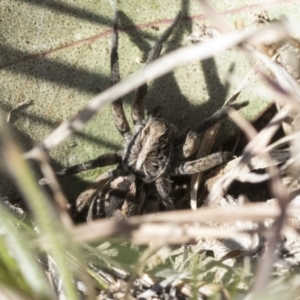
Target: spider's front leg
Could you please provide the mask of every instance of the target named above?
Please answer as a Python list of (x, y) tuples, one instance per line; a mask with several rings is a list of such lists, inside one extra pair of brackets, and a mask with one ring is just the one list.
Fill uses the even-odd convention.
[[(113, 22), (113, 31), (111, 51), (110, 59), (111, 61), (111, 85), (117, 84), (120, 80), (119, 62), (118, 51), (118, 10), (115, 14)], [(125, 140), (129, 140), (131, 136), (130, 129), (129, 125), (124, 112), (122, 98), (119, 98), (112, 103), (112, 111), (114, 122), (119, 132), (121, 133)]]
[[(142, 123), (145, 117), (144, 108), (144, 99), (147, 93), (147, 83), (138, 88), (135, 93), (134, 99), (132, 104), (131, 113), (131, 114), (134, 124), (138, 124), (138, 125)], [(181, 14), (179, 13), (169, 28), (161, 35), (152, 48), (149, 53), (147, 58), (146, 65), (150, 63), (160, 56), (160, 54), (164, 43), (169, 37), (180, 20), (181, 18)]]
[[(104, 167), (112, 165), (119, 163), (121, 158), (119, 154), (113, 153), (109, 153), (99, 156), (98, 158), (84, 162), (84, 163), (79, 164), (66, 168), (60, 170), (56, 172), (57, 177), (62, 177), (70, 175), (75, 175), (85, 171), (90, 170), (97, 168)], [(48, 185), (49, 183), (47, 179), (43, 178), (39, 180), (39, 184), (42, 185)]]

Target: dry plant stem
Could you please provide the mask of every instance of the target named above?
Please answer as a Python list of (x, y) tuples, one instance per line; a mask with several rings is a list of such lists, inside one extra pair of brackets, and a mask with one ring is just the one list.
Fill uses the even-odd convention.
[[(269, 240), (268, 248), (260, 265), (253, 288), (253, 293), (252, 298), (255, 299), (263, 295), (267, 287), (271, 274), (274, 261), (276, 257), (275, 252), (276, 246), (280, 238), (280, 233), (283, 226), (290, 197), (287, 191), (283, 185), (277, 168), (273, 167), (268, 168), (271, 179), (270, 184), (270, 189), (273, 195), (278, 199), (281, 212), (279, 216), (275, 220), (272, 230), (273, 235)], [(273, 73), (279, 83), (280, 84), (275, 83), (270, 77), (266, 75), (264, 71), (260, 70), (261, 75), (266, 82), (272, 87), (278, 96), (278, 100), (281, 101), (283, 97), (286, 103), (273, 120), (275, 125), (274, 119), (282, 120), (283, 121), (285, 117), (289, 115), (291, 106), (292, 107), (296, 108), (298, 112), (300, 111), (299, 106), (299, 87), (293, 78), (287, 73), (285, 69), (279, 66), (267, 57), (260, 53), (256, 53), (256, 55)], [(250, 152), (254, 150), (255, 146), (250, 144), (254, 141), (260, 142), (256, 137), (247, 146), (244, 152), (246, 157), (246, 149)], [(263, 139), (262, 132), (256, 136), (261, 135), (261, 140)]]
[[(264, 169), (272, 165), (276, 165), (287, 162), (290, 158), (290, 153), (289, 149), (271, 150), (269, 153), (269, 147), (267, 147), (265, 152), (268, 152), (272, 159), (270, 162), (262, 157), (258, 157), (258, 156), (251, 158), (250, 164), (244, 166), (238, 178), (238, 182), (247, 182), (256, 183), (264, 181), (270, 178), (269, 174), (265, 174), (261, 175), (254, 173), (248, 173), (254, 170)], [(233, 160), (209, 174), (209, 179), (206, 180), (206, 186), (209, 192), (210, 191), (215, 182), (219, 179), (225, 174), (229, 172), (234, 168), (240, 163), (241, 157)]]
[[(209, 153), (219, 129), (221, 123), (217, 124), (207, 132), (202, 140), (201, 144), (198, 150), (197, 159), (206, 155)], [(241, 91), (247, 86), (256, 78), (257, 74), (257, 65), (255, 65), (246, 75), (243, 80), (239, 85), (235, 92), (225, 101), (224, 106), (227, 104), (232, 103), (237, 99)], [(192, 209), (197, 209), (198, 191), (200, 185), (203, 177), (203, 171), (193, 175), (191, 182), (190, 203)], [(217, 26), (224, 29), (225, 27), (228, 32), (230, 32), (230, 30), (226, 23), (224, 19), (221, 19), (216, 16), (220, 15), (204, 0), (200, 0), (201, 4), (203, 8), (215, 23), (223, 26)]]
[[(209, 154), (219, 129), (222, 122), (221, 121), (208, 130), (206, 132), (202, 140), (196, 156), (197, 159), (204, 157)], [(192, 209), (196, 211), (198, 204), (198, 190), (200, 185), (203, 178), (203, 172), (198, 172), (192, 176), (191, 182), (190, 203)], [(254, 79), (256, 74), (251, 70), (247, 74), (245, 78), (231, 97), (226, 100), (223, 106), (224, 108), (227, 104), (231, 104), (236, 100), (240, 93), (243, 88), (247, 85)]]
[[(62, 245), (62, 240), (68, 240), (68, 245), (70, 248), (70, 252), (73, 252), (77, 254), (75, 246), (68, 231), (66, 232), (60, 221), (56, 216), (56, 212), (50, 201), (37, 184), (36, 180), (33, 175), (28, 164), (24, 159), (21, 152), (15, 144), (11, 136), (5, 123), (0, 119), (1, 152), (10, 173), (15, 182), (24, 196), (34, 216), (37, 225), (43, 237), (43, 250), (47, 247), (46, 251), (55, 259), (61, 277), (64, 283), (62, 287), (67, 298), (72, 299), (77, 299), (77, 294), (72, 279), (69, 266), (64, 256), (66, 248)], [(86, 283), (87, 289), (87, 299), (95, 299), (94, 289), (90, 289), (90, 285), (84, 272), (77, 275)], [(60, 235), (58, 238), (58, 232)]]
[(8, 123), (10, 122), (11, 116), (14, 111), (19, 109), (20, 108), (31, 105), (32, 104), (32, 100), (26, 100), (22, 102), (17, 104), (17, 105), (10, 110), (7, 116), (6, 121)]
[[(217, 124), (207, 132), (202, 140), (201, 144), (198, 150), (197, 159), (206, 155), (209, 153), (219, 129), (221, 123)], [(224, 105), (233, 103), (238, 97), (241, 91), (245, 88), (256, 78), (257, 74), (257, 70), (258, 65), (255, 65), (246, 75), (243, 80), (233, 94), (225, 101)], [(198, 195), (198, 190), (202, 180), (203, 172), (198, 173), (193, 175), (191, 182), (190, 203), (192, 209), (197, 209)], [(261, 177), (258, 181), (262, 181)]]
[(121, 97), (150, 80), (157, 78), (169, 72), (179, 65), (195, 60), (201, 60), (209, 58), (220, 52), (239, 44), (247, 41), (264, 42), (274, 42), (286, 36), (293, 28), (285, 24), (274, 24), (262, 29), (253, 29), (241, 32), (236, 32), (230, 33), (203, 44), (197, 44), (179, 49), (155, 61), (148, 65), (141, 71), (123, 81), (118, 83), (90, 100), (87, 106), (76, 115), (68, 121), (63, 123), (47, 137), (36, 147), (25, 154), (25, 158), (35, 158), (37, 152), (45, 150), (48, 151), (66, 139), (72, 132), (81, 130), (84, 124), (88, 121), (103, 107)]
[[(211, 129), (207, 130), (202, 140), (196, 156), (197, 159), (204, 157), (210, 153), (213, 144), (216, 136), (221, 123), (220, 121), (218, 124), (214, 125)], [(198, 206), (198, 194), (199, 186), (201, 183), (203, 176), (203, 172), (200, 172), (193, 175), (191, 181), (190, 202), (191, 208), (192, 210), (196, 210)]]
[[(253, 287), (254, 299), (262, 295), (262, 294), (266, 289), (268, 285), (271, 275), (273, 267), (273, 264), (276, 258), (275, 250), (278, 243), (280, 239), (280, 233), (283, 226), (286, 214), (286, 209), (290, 199), (288, 193), (282, 183), (279, 173), (278, 168), (271, 166), (267, 168), (267, 170), (270, 176), (270, 188), (273, 196), (277, 198), (281, 210), (281, 214), (276, 218), (272, 230), (272, 235), (268, 242), (268, 246), (267, 251), (261, 260), (261, 264), (259, 264), (257, 275), (255, 278), (255, 283)], [(257, 137), (255, 130), (249, 122), (242, 118), (240, 114), (236, 111), (229, 112), (231, 119), (245, 132), (251, 142)], [(248, 147), (249, 155), (253, 155), (254, 151), (254, 147)], [(264, 155), (266, 160), (271, 161), (269, 154), (265, 152)], [(262, 149), (256, 149), (262, 153)], [(262, 148), (265, 145), (261, 145)]]
[[(208, 222), (219, 223), (226, 222), (245, 221), (247, 220), (255, 222), (260, 222), (268, 218), (272, 219), (278, 217), (280, 210), (278, 206), (255, 203), (256, 204), (248, 204), (238, 208), (226, 208), (226, 210), (220, 208), (210, 207), (204, 207), (195, 211), (183, 210), (182, 211), (166, 212), (157, 213), (153, 215), (137, 216), (130, 219), (131, 224), (150, 223), (172, 223), (176, 224), (200, 222), (203, 223)], [(288, 216), (299, 216), (300, 208), (292, 205), (288, 207)]]
[(295, 79), (287, 72), (285, 68), (276, 63), (271, 59), (267, 56), (255, 50), (251, 52), (255, 53), (255, 57), (259, 59), (273, 74), (277, 81), (278, 82), (273, 82), (271, 78), (261, 69), (259, 69), (260, 73), (263, 78), (270, 86), (274, 88), (276, 92), (280, 94), (284, 94), (286, 99), (285, 99), (288, 103), (292, 103), (299, 111), (300, 109), (300, 104), (298, 98), (296, 98), (300, 96), (300, 89), (299, 85)]
[(32, 300), (31, 296), (30, 298), (25, 296), (24, 293), (19, 292), (13, 287), (9, 287), (6, 283), (6, 285), (2, 283), (0, 285), (0, 298), (3, 299), (23, 300)]
[[(206, 155), (210, 150), (212, 146), (214, 139), (218, 132), (220, 126), (220, 122), (207, 132), (202, 141), (197, 154), (197, 159), (201, 157)], [(235, 92), (226, 100), (224, 106), (228, 103), (233, 103), (237, 98), (242, 90), (252, 82), (256, 78), (258, 71), (257, 73), (258, 64), (256, 64), (246, 75), (242, 82), (239, 85)], [(203, 171), (192, 176), (190, 198), (191, 196), (191, 209), (197, 209), (198, 189), (203, 177)], [(266, 180), (266, 178), (259, 178), (249, 174), (245, 176), (244, 180), (249, 180), (251, 175), (251, 182), (260, 182)], [(210, 10), (212, 8), (204, 1), (200, 1), (205, 3), (204, 7), (205, 6), (209, 6)], [(214, 13), (214, 21), (220, 21), (215, 18), (216, 16)], [(225, 22), (221, 23), (225, 25)], [(210, 13), (207, 11), (208, 15)]]
[[(176, 224), (140, 224), (140, 226), (122, 223), (117, 223), (112, 232), (110, 226), (105, 226), (109, 224), (101, 224), (102, 228), (94, 226), (93, 230), (102, 231), (102, 233), (92, 233), (92, 232), (83, 234), (75, 230), (74, 235), (78, 237), (78, 242), (89, 242), (101, 239), (108, 238), (112, 239), (116, 238), (129, 239), (133, 244), (146, 245), (154, 240), (165, 244), (194, 244), (201, 238), (211, 238), (234, 239), (238, 233), (255, 233), (252, 231), (245, 231), (234, 229), (224, 231), (224, 229), (214, 228), (206, 226), (199, 226), (199, 224), (186, 225), (184, 226)], [(106, 235), (106, 230), (110, 230), (110, 235)], [(90, 223), (95, 225), (94, 222)]]
[(270, 167), (269, 172), (271, 176), (270, 187), (272, 193), (278, 200), (279, 205), (281, 209), (280, 215), (276, 218), (272, 228), (271, 229), (272, 235), (270, 239), (269, 237), (267, 251), (261, 259), (260, 257), (261, 263), (257, 266), (259, 266), (257, 273), (255, 277), (255, 282), (253, 288), (253, 292), (252, 299), (258, 299), (266, 290), (271, 277), (274, 262), (276, 258), (276, 247), (280, 239), (280, 234), (284, 224), (287, 214), (287, 210), (288, 204), (290, 200), (290, 196), (283, 185), (277, 168), (275, 167)]
[(225, 33), (231, 32), (232, 30), (230, 26), (224, 17), (210, 5), (208, 1), (204, 0), (198, 0), (198, 1), (206, 15), (207, 15), (207, 19), (211, 21), (214, 25), (216, 29), (220, 32), (224, 34)]
[(49, 186), (53, 194), (53, 198), (56, 204), (57, 204), (58, 212), (59, 215), (63, 224), (68, 228), (72, 227), (73, 223), (70, 217), (68, 210), (69, 203), (65, 197), (57, 180), (56, 181), (56, 176), (49, 162), (47, 154), (44, 152), (40, 152), (39, 154), (38, 161), (40, 165), (41, 170), (45, 178), (49, 184)]
[(272, 149), (276, 149), (276, 148), (281, 146), (292, 141), (293, 140), (298, 140), (300, 137), (300, 132), (296, 132), (286, 136), (285, 136), (282, 138), (281, 138), (275, 142), (269, 145), (266, 149), (267, 151), (271, 151)]
[[(79, 243), (90, 242), (107, 238), (126, 238), (137, 244), (148, 244), (154, 240), (157, 241), (161, 240), (166, 244), (177, 244), (193, 242), (201, 238), (235, 238), (238, 231), (235, 229), (223, 231), (224, 229), (205, 227), (199, 227), (199, 221), (202, 223), (209, 223), (213, 222), (218, 223), (229, 223), (237, 221), (245, 221), (262, 222), (267, 219), (276, 219), (281, 215), (281, 211), (277, 205), (256, 204), (258, 203), (243, 206), (239, 208), (218, 209), (205, 207), (200, 210), (194, 211), (188, 210), (158, 213), (151, 215), (138, 216), (119, 222), (109, 219), (98, 220), (90, 223), (77, 226), (72, 229), (72, 234), (75, 240)], [(287, 212), (287, 217), (298, 217), (300, 214), (300, 208), (289, 206)]]
[[(242, 156), (240, 161), (238, 165), (228, 173), (224, 175), (221, 179), (216, 182), (207, 198), (207, 203), (210, 204), (216, 201), (222, 197), (229, 187), (232, 182), (239, 177), (245, 166), (249, 163), (252, 156), (263, 153), (265, 148), (271, 139), (274, 134), (278, 129), (282, 122), (285, 119), (289, 112), (289, 108), (285, 106), (274, 117), (265, 128), (258, 133), (248, 144), (245, 148)], [(253, 127), (250, 125), (248, 132), (253, 136), (254, 132), (249, 130)]]

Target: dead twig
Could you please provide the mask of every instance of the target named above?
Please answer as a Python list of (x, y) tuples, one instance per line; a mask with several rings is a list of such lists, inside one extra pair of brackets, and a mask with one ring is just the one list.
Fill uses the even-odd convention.
[(72, 132), (81, 130), (84, 124), (88, 121), (102, 108), (108, 104), (121, 97), (150, 80), (152, 80), (169, 72), (179, 65), (195, 60), (201, 60), (209, 58), (222, 51), (244, 42), (274, 42), (286, 36), (294, 28), (286, 24), (273, 24), (264, 28), (246, 30), (241, 32), (235, 32), (227, 34), (203, 44), (197, 44), (179, 49), (170, 53), (148, 65), (144, 69), (132, 76), (106, 90), (89, 101), (88, 105), (72, 118), (68, 121), (63, 123), (56, 129), (37, 146), (25, 154), (25, 158), (35, 158), (38, 152), (43, 150), (48, 151), (66, 139)]
[[(72, 234), (75, 240), (80, 243), (86, 242), (90, 242), (106, 238), (126, 238), (137, 244), (147, 244), (153, 240), (157, 241), (161, 239), (167, 244), (177, 244), (193, 242), (197, 239), (209, 237), (214, 238), (232, 238), (242, 231), (234, 229), (232, 231), (218, 228), (212, 228), (205, 226), (199, 226), (199, 223), (229, 223), (237, 221), (243, 221), (262, 222), (267, 219), (276, 219), (282, 213), (277, 205), (257, 204), (248, 204), (238, 208), (230, 208), (224, 209), (212, 207), (205, 207), (195, 211), (188, 211), (186, 210), (162, 213), (158, 213), (154, 215), (137, 216), (120, 222), (113, 220), (106, 219), (94, 221), (90, 223), (77, 226), (72, 229)], [(292, 217), (298, 217), (300, 214), (300, 207), (289, 206), (287, 209), (287, 216)]]

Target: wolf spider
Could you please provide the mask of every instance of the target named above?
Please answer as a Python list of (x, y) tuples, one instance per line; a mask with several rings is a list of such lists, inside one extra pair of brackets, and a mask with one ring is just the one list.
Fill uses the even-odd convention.
[[(166, 210), (174, 210), (174, 204), (170, 195), (172, 188), (171, 176), (192, 174), (209, 169), (229, 160), (232, 154), (226, 152), (215, 153), (199, 160), (188, 160), (198, 148), (200, 133), (204, 131), (227, 116), (227, 112), (230, 107), (238, 109), (246, 105), (245, 103), (225, 106), (195, 127), (179, 135), (176, 126), (159, 117), (159, 112), (154, 113), (149, 119), (145, 119), (144, 106), (144, 101), (147, 91), (147, 83), (136, 90), (131, 109), (131, 115), (135, 130), (131, 131), (123, 109), (122, 98), (112, 103), (112, 111), (114, 122), (119, 132), (124, 137), (124, 149), (121, 153), (103, 155), (91, 161), (62, 170), (57, 174), (61, 176), (73, 174), (90, 169), (116, 164), (118, 165), (114, 170), (106, 172), (97, 182), (96, 187), (82, 193), (77, 200), (77, 209), (81, 211), (83, 206), (89, 204), (88, 220), (101, 217), (113, 217), (119, 219), (133, 215), (158, 211), (161, 202)], [(115, 84), (120, 81), (118, 54), (118, 13), (114, 15), (111, 57), (111, 85)], [(172, 33), (173, 30), (180, 20), (179, 14), (172, 24), (158, 39), (149, 53), (146, 64), (150, 63), (159, 56), (164, 43)]]

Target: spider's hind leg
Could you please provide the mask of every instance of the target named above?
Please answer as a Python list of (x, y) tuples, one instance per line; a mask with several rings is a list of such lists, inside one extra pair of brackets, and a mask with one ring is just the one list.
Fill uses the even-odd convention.
[[(118, 11), (115, 12), (113, 23), (113, 31), (111, 51), (110, 59), (111, 61), (111, 85), (117, 84), (120, 80), (119, 62), (118, 51)], [(124, 112), (122, 98), (119, 98), (112, 103), (112, 111), (114, 122), (118, 130), (127, 141), (131, 136), (130, 132), (130, 128)]]
[[(132, 109), (131, 114), (134, 124), (141, 124), (145, 117), (144, 106), (144, 99), (147, 93), (147, 83), (136, 89), (136, 90), (132, 105)], [(181, 18), (181, 14), (179, 13), (171, 25), (167, 29), (158, 39), (150, 51), (147, 58), (146, 65), (150, 63), (159, 57), (160, 54), (164, 43), (169, 37), (180, 20)]]

